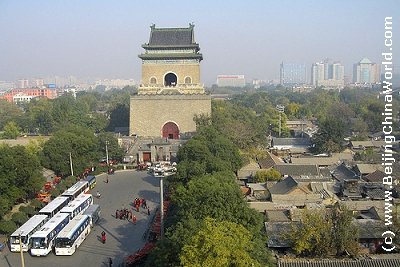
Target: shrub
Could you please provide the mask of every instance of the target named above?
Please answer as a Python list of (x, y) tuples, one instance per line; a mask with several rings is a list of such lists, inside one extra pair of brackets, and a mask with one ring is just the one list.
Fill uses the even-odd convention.
[(4, 220), (0, 221), (0, 234), (9, 235), (13, 233), (17, 228), (17, 225), (12, 221), (11, 221)]
[(26, 213), (22, 212), (17, 212), (12, 215), (12, 221), (16, 223), (16, 225), (20, 226), (25, 223), (28, 219), (28, 217)]

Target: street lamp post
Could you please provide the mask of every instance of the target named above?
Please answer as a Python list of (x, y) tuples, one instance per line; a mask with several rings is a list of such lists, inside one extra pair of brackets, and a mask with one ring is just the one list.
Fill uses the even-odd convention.
[(163, 174), (160, 178), (160, 211), (160, 236), (163, 237), (164, 233), (164, 213), (163, 192), (163, 176), (164, 178)]
[(282, 118), (281, 117), (281, 113), (285, 112), (284, 111), (284, 108), (286, 108), (282, 105), (277, 105), (276, 108), (278, 110), (279, 114), (279, 138), (281, 135), (281, 122)]
[(21, 266), (24, 267), (25, 267), (24, 260), (23, 252), (22, 247), (22, 238), (21, 234), (24, 232), (22, 230), (19, 234), (19, 244), (20, 250), (21, 262)]
[(74, 176), (73, 167), (72, 158), (72, 154), (70, 151), (69, 156), (70, 160), (70, 164), (71, 176)]
[(110, 142), (106, 141), (105, 140), (106, 150), (106, 156), (107, 166), (109, 166), (109, 162), (108, 149), (108, 143)]

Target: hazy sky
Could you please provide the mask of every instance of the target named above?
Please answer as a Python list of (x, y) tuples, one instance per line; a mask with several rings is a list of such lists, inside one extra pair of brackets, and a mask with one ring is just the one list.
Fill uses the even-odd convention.
[(0, 80), (11, 80), (36, 77), (63, 76), (110, 78), (140, 79), (141, 62), (137, 55), (143, 51), (140, 45), (149, 41), (150, 24), (155, 23), (157, 27), (186, 27), (193, 21), (195, 25), (195, 39), (199, 44), (204, 57), (201, 67), (203, 81), (208, 85), (214, 83), (218, 74), (244, 74), (249, 81), (254, 78), (263, 79), (279, 79), (279, 65), (282, 61), (305, 63), (311, 67), (311, 63), (327, 57), (344, 63), (346, 75), (352, 73), (352, 64), (364, 57), (378, 63), (382, 61), (381, 54), (384, 50), (384, 18), (392, 15), (394, 22), (393, 52), (400, 58), (400, 0), (290, 0), (229, 1), (207, 0), (200, 1), (186, 0), (150, 1), (120, 0), (116, 1), (86, 0), (0, 0)]

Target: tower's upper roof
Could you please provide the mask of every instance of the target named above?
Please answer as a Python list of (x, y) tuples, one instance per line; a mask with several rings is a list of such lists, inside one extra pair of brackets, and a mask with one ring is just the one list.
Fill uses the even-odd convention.
[[(200, 49), (199, 44), (195, 42), (194, 37), (194, 25), (189, 23), (189, 27), (185, 28), (157, 28), (154, 24), (150, 27), (151, 29), (149, 43), (143, 44), (142, 47), (147, 51), (144, 53), (139, 55), (139, 59), (140, 58), (144, 60), (165, 59), (197, 59), (202, 60), (202, 54), (198, 52)], [(176, 49), (182, 49), (182, 53), (170, 52)], [(159, 52), (154, 53), (155, 49)]]
[(151, 27), (150, 39), (148, 44), (142, 46), (146, 48), (153, 47), (185, 47), (198, 46), (194, 39), (194, 25), (190, 23), (188, 28), (156, 28), (154, 24)]

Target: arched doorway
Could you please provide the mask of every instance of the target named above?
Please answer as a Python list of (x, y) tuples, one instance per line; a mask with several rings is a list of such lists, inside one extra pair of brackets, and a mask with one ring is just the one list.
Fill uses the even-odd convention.
[(174, 123), (172, 122), (168, 122), (166, 123), (165, 123), (162, 129), (162, 134), (163, 138), (175, 139), (179, 139), (179, 130), (178, 126)]
[(165, 75), (164, 82), (165, 86), (176, 86), (177, 84), (177, 76), (173, 73), (169, 73)]

